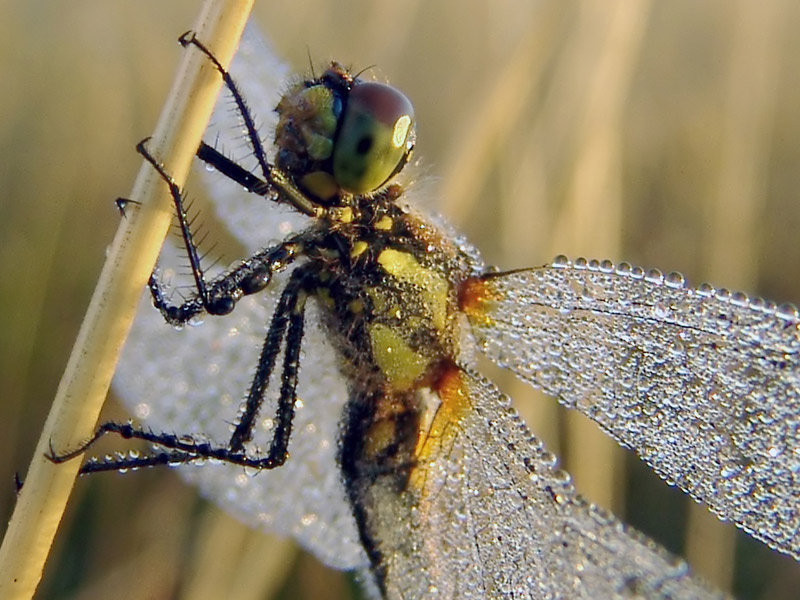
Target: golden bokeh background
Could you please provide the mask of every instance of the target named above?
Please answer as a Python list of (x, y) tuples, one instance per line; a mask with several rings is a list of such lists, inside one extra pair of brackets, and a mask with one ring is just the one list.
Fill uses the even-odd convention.
[[(694, 283), (706, 280), (776, 300), (800, 302), (800, 36), (800, 5), (786, 0), (673, 0), (669, 2), (610, 0), (474, 0), (457, 3), (362, 1), (346, 3), (281, 0), (256, 6), (256, 16), (283, 56), (299, 71), (334, 58), (358, 68), (370, 66), (408, 94), (417, 110), (420, 186), (436, 192), (440, 209), (484, 250), (487, 261), (505, 268), (542, 264), (558, 253), (606, 258), (682, 272)], [(0, 377), (0, 519), (6, 521), (14, 508), (14, 473), (24, 474), (119, 217), (111, 200), (127, 193), (140, 163), (132, 146), (151, 132), (182, 52), (175, 38), (193, 24), (200, 3), (189, 0), (127, 2), (3, 0), (0, 7)], [(78, 481), (37, 596), (42, 599), (334, 598), (359, 597), (350, 576), (326, 569), (288, 544), (250, 531), (203, 502), (171, 472), (158, 470), (129, 476), (100, 475)], [(561, 454), (581, 490), (691, 560), (696, 569), (745, 598), (796, 598), (800, 566), (690, 507), (690, 502), (581, 421), (509, 380), (503, 381), (535, 432)], [(126, 415), (111, 397), (106, 416)]]

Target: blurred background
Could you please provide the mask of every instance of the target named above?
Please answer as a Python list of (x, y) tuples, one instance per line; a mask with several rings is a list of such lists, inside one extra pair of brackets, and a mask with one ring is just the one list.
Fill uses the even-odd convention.
[[(456, 3), (364, 1), (348, 2), (258, 2), (255, 17), (293, 68), (307, 71), (309, 54), (317, 66), (335, 58), (358, 69), (372, 65), (413, 100), (417, 111), (419, 172), (444, 213), (484, 251), (487, 261), (508, 268), (545, 264), (557, 253), (605, 258), (683, 272), (695, 284), (706, 281), (780, 301), (800, 303), (800, 191), (800, 5), (786, 0), (674, 0), (667, 2), (608, 0), (474, 0)], [(112, 200), (128, 193), (140, 161), (132, 147), (152, 130), (181, 53), (175, 38), (193, 24), (200, 4), (192, 0), (121, 2), (0, 0), (0, 371), (0, 522), (8, 520), (14, 505), (14, 472), (24, 475), (119, 217)], [(248, 530), (214, 509), (165, 469), (125, 477), (99, 476), (78, 481), (37, 596), (42, 599), (149, 598), (357, 598), (359, 591), (349, 575), (331, 571), (285, 542)], [(690, 560), (696, 570), (743, 598), (795, 598), (800, 566), (707, 515), (582, 421), (504, 377), (503, 381), (533, 430), (563, 457), (580, 490)], [(106, 416), (126, 415), (111, 396)]]

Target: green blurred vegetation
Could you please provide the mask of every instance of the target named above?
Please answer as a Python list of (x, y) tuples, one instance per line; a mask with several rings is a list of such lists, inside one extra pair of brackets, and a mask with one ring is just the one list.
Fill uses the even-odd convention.
[[(442, 211), (484, 250), (487, 260), (507, 268), (545, 263), (558, 253), (608, 258), (684, 272), (693, 283), (705, 280), (782, 301), (799, 302), (800, 244), (800, 109), (800, 6), (787, 0), (675, 0), (668, 2), (521, 0), (450, 3), (363, 1), (344, 3), (279, 1), (257, 5), (256, 16), (289, 62), (299, 70), (335, 58), (358, 69), (372, 65), (415, 102), (418, 119), (419, 190), (437, 194)], [(151, 132), (181, 52), (174, 40), (193, 23), (199, 3), (190, 1), (109, 3), (6, 0), (0, 4), (0, 158), (0, 457), (0, 519), (8, 520), (14, 505), (13, 473), (25, 471), (118, 219), (112, 200), (127, 193), (140, 162), (132, 146)], [(100, 476), (79, 481), (38, 594), (40, 599), (151, 598), (210, 598), (237, 580), (236, 598), (349, 598), (355, 591), (349, 578), (289, 549), (216, 513), (170, 472), (156, 471), (124, 477)], [(505, 381), (533, 430), (564, 455), (581, 488), (681, 554), (689, 502), (628, 457), (598, 449), (576, 426), (548, 401), (526, 399), (526, 389)], [(711, 525), (718, 545), (687, 550), (698, 569), (722, 580), (732, 571), (735, 593), (742, 598), (794, 598), (800, 577), (798, 565), (725, 526)], [(107, 416), (126, 414), (111, 400)], [(628, 467), (610, 476), (606, 462)], [(582, 452), (602, 463), (587, 463)]]

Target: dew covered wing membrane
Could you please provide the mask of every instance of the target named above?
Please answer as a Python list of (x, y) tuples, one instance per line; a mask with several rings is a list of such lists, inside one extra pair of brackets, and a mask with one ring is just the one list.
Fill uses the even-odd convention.
[(480, 318), (472, 318), (473, 329), (483, 350), (496, 362), (599, 423), (614, 437), (637, 452), (659, 475), (708, 505), (714, 512), (738, 524), (759, 540), (800, 559), (800, 444), (800, 338), (796, 313), (705, 286), (695, 289), (685, 287), (680, 279), (646, 274), (636, 269), (591, 263), (565, 264), (486, 277), (482, 282)]
[(472, 407), (457, 425), (457, 433), (431, 462), (415, 468), (424, 470), (422, 490), (416, 494), (409, 490), (400, 496), (394, 510), (385, 510), (386, 532), (380, 546), (387, 563), (387, 596), (391, 598), (633, 598), (721, 598), (691, 577), (684, 562), (672, 556), (645, 537), (576, 495), (568, 477), (557, 468), (555, 458), (532, 436), (505, 399), (491, 382), (471, 373), (463, 373), (463, 385)]

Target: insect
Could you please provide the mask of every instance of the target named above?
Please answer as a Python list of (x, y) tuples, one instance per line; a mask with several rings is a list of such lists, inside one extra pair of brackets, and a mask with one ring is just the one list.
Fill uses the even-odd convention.
[[(210, 481), (216, 476), (235, 480), (240, 511), (257, 514), (265, 522), (278, 522), (282, 515), (253, 508), (252, 481), (283, 473), (293, 486), (306, 478), (298, 505), (304, 514), (288, 526), (334, 565), (362, 569), (367, 586), (386, 597), (609, 597), (619, 594), (671, 597), (715, 597), (658, 547), (575, 495), (568, 478), (521, 424), (495, 386), (475, 372), (472, 335), (486, 355), (593, 418), (652, 464), (656, 470), (768, 543), (797, 557), (797, 319), (795, 311), (707, 288), (688, 289), (680, 278), (618, 265), (558, 259), (550, 266), (504, 273), (485, 270), (476, 251), (440, 224), (427, 221), (407, 205), (394, 177), (405, 164), (413, 142), (411, 107), (386, 86), (359, 81), (336, 65), (317, 79), (291, 87), (280, 117), (296, 117), (304, 101), (319, 94), (334, 116), (341, 109), (341, 123), (332, 126), (313, 109), (311, 119), (336, 139), (331, 151), (308, 143), (319, 131), (303, 132), (305, 121), (277, 128), (293, 152), (277, 151), (278, 172), (267, 164), (259, 176), (240, 169), (208, 145), (199, 155), (241, 185), (306, 213), (315, 222), (206, 284), (195, 260), (197, 293), (177, 307), (169, 303), (156, 278), (152, 284), (157, 305), (172, 323), (185, 324), (204, 312), (223, 314), (254, 299), (252, 293), (268, 286), (281, 290), (250, 394), (231, 434), (203, 430), (212, 439), (153, 434), (121, 424), (107, 427), (157, 444), (153, 455), (106, 463), (87, 463), (85, 471), (213, 459), (271, 471), (256, 478), (215, 464), (189, 475)], [(397, 152), (367, 184), (348, 176), (350, 155), (335, 156), (350, 114), (372, 93), (393, 99), (391, 135)], [(341, 369), (349, 383), (317, 381), (313, 396), (300, 387), (304, 367), (315, 347), (324, 373)], [(341, 433), (317, 431), (325, 419), (300, 419), (314, 408), (342, 413)], [(204, 423), (220, 407), (176, 405), (171, 409)], [(275, 411), (260, 407), (271, 376), (279, 381)], [(251, 321), (252, 314), (230, 326), (230, 340), (264, 325)], [(211, 329), (209, 346), (227, 356), (230, 344)], [(265, 433), (271, 451), (257, 454), (249, 443)], [(327, 468), (314, 472), (323, 463), (302, 461), (305, 452), (328, 456)], [(376, 141), (356, 136), (356, 154), (369, 153)], [(163, 395), (191, 398), (191, 390), (167, 389)], [(237, 405), (227, 389), (218, 391), (223, 405)], [(296, 261), (284, 282), (276, 274)], [(257, 160), (259, 139), (249, 136)]]

